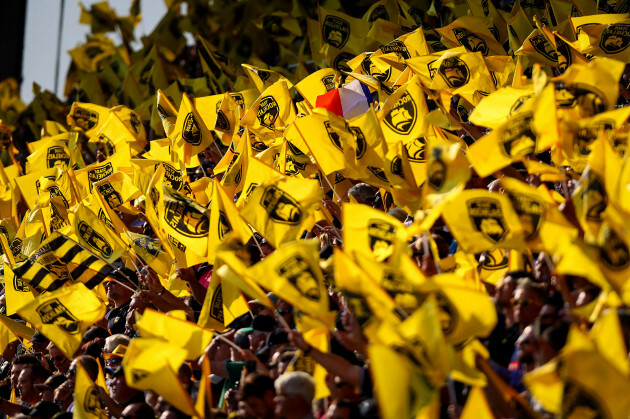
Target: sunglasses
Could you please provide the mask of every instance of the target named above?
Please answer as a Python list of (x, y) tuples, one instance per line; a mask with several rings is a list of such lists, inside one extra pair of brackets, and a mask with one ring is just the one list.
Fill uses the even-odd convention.
[(510, 300), (513, 306), (521, 305), (524, 308), (529, 306), (530, 305), (540, 305), (540, 303), (534, 300), (521, 298), (522, 299), (512, 299)]

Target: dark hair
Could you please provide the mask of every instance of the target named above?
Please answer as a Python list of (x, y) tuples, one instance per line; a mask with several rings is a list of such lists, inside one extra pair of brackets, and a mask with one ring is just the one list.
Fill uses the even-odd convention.
[(253, 373), (248, 375), (243, 382), (240, 389), (240, 395), (239, 400), (245, 400), (250, 397), (254, 397), (262, 399), (268, 390), (275, 394), (274, 382), (272, 378), (266, 375), (258, 373)]
[(154, 411), (147, 403), (143, 402), (137, 402), (131, 404), (127, 406), (136, 406), (137, 408), (137, 417), (144, 418), (151, 418), (155, 417), (155, 413)]
[(30, 366), (33, 382), (37, 379), (41, 379), (42, 383), (43, 382), (49, 377), (53, 374), (42, 365), (40, 364), (34, 364), (31, 368)]
[(33, 355), (29, 354), (22, 354), (24, 355), (19, 355), (13, 359), (12, 364), (15, 365), (41, 365), (41, 363), (39, 359)]
[(562, 323), (555, 325), (546, 328), (542, 334), (542, 336), (551, 346), (555, 353), (557, 353), (563, 348), (566, 343), (570, 327), (569, 323), (563, 322)]

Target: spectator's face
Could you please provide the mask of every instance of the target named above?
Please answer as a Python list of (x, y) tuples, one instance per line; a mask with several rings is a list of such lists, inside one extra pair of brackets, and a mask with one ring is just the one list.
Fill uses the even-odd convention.
[(64, 374), (68, 371), (71, 361), (67, 359), (63, 353), (56, 347), (52, 347), (49, 352), (50, 355), (53, 361), (53, 363), (56, 369), (63, 374)]
[(250, 346), (251, 350), (256, 351), (259, 349), (260, 345), (264, 343), (266, 339), (267, 333), (265, 332), (255, 330), (255, 331), (251, 332), (249, 335)]
[(532, 324), (539, 314), (542, 306), (542, 303), (537, 300), (537, 296), (533, 291), (524, 289), (516, 289), (514, 293), (514, 320), (523, 327)]
[(54, 393), (54, 401), (59, 407), (61, 411), (66, 411), (72, 400), (73, 392), (73, 384), (68, 381), (66, 381), (57, 388)]
[(37, 399), (38, 393), (36, 389), (33, 384), (33, 376), (31, 368), (24, 368), (21, 372), (18, 378), (17, 386), (16, 387), (20, 394), (20, 399), (28, 401)]
[(17, 388), (18, 380), (19, 377), (21, 373), (24, 368), (24, 365), (13, 365), (11, 369), (11, 381), (13, 388)]
[(134, 396), (136, 391), (128, 386), (125, 380), (125, 376), (117, 376), (112, 378), (110, 382), (110, 397), (115, 400), (119, 403), (124, 404), (128, 401)]
[(517, 357), (519, 361), (525, 364), (530, 364), (534, 362), (534, 357), (536, 349), (536, 342), (532, 326), (527, 326), (523, 331), (519, 337), (516, 342), (517, 352)]
[(39, 396), (42, 401), (48, 401), (53, 402), (54, 400), (54, 391), (50, 387), (46, 387), (40, 392), (40, 396)]

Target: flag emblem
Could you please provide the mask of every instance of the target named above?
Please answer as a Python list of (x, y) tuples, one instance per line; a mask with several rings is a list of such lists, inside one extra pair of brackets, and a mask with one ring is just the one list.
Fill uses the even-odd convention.
[(522, 224), (526, 240), (531, 240), (536, 236), (544, 218), (544, 204), (541, 202), (530, 198), (526, 196), (508, 193), (508, 195), (517, 213)]
[(382, 169), (377, 167), (371, 166), (367, 166), (367, 168), (374, 176), (383, 181), (388, 183), (389, 182), (385, 173)]
[(59, 300), (55, 298), (39, 306), (36, 310), (41, 319), (42, 323), (45, 324), (56, 325), (70, 334), (76, 334), (80, 332), (79, 327), (79, 321)]
[(178, 232), (188, 237), (192, 237), (197, 238), (206, 236), (209, 231), (209, 220), (205, 213), (196, 208), (186, 203), (184, 199), (179, 200), (166, 198), (164, 201), (165, 205), (164, 219), (168, 225)]
[(104, 237), (93, 229), (91, 226), (84, 221), (80, 221), (78, 224), (77, 232), (82, 239), (91, 247), (99, 253), (103, 258), (108, 259), (113, 254), (113, 250)]
[(321, 297), (320, 295), (319, 284), (313, 271), (305, 259), (301, 255), (296, 255), (280, 264), (277, 269), (277, 273), (288, 280), (303, 296), (313, 301), (318, 302)]
[(443, 60), (440, 65), (438, 71), (450, 88), (458, 88), (468, 83), (470, 76), (470, 70), (464, 61), (457, 57), (451, 57)]
[(74, 111), (73, 117), (76, 125), (85, 131), (87, 131), (95, 127), (98, 123), (99, 117), (98, 113), (89, 110), (84, 108), (81, 108), (77, 106)]
[(324, 76), (321, 80), (321, 81), (325, 87), (325, 88), (327, 92), (335, 88), (334, 79), (334, 75), (330, 74), (331, 75)]
[(63, 147), (59, 146), (48, 147), (46, 158), (47, 166), (49, 169), (62, 164), (69, 165), (70, 159), (68, 155), (65, 151)]
[(408, 153), (409, 160), (415, 162), (422, 163), (426, 162), (425, 152), (426, 146), (426, 140), (424, 137), (420, 137), (406, 143), (405, 147)]
[(350, 130), (354, 135), (356, 142), (356, 158), (359, 159), (363, 156), (367, 148), (367, 142), (363, 133), (361, 129), (357, 127), (350, 127)]
[(427, 180), (430, 185), (437, 190), (441, 189), (446, 179), (446, 171), (447, 169), (445, 163), (440, 160), (433, 160), (429, 166), (427, 176)]
[(618, 236), (614, 230), (608, 227), (605, 227), (603, 233), (603, 242), (601, 247), (599, 250), (599, 257), (602, 263), (609, 269), (615, 271), (621, 271), (627, 268), (630, 263), (630, 251), (622, 239)]
[(123, 201), (121, 196), (113, 187), (110, 182), (105, 182), (97, 187), (98, 192), (101, 194), (112, 210), (119, 206), (123, 204)]
[(266, 96), (261, 99), (258, 111), (257, 116), (259, 123), (269, 129), (273, 129), (275, 123), (279, 115), (279, 106), (273, 96)]
[(615, 54), (623, 51), (630, 46), (630, 24), (610, 24), (602, 31), (600, 42), (600, 47), (606, 54)]
[(261, 205), (265, 208), (269, 216), (273, 221), (293, 225), (298, 225), (302, 219), (303, 211), (299, 203), (289, 195), (274, 185), (268, 186), (263, 194), (261, 201)]
[(541, 34), (538, 34), (528, 39), (535, 50), (549, 60), (554, 62), (558, 62), (558, 55), (557, 53), (551, 44), (547, 39), (545, 35)]
[(499, 242), (506, 236), (509, 231), (504, 220), (502, 210), (499, 201), (493, 198), (479, 198), (467, 201), (468, 213), (475, 229), (482, 234), (489, 240), (495, 243)]
[(395, 132), (402, 135), (406, 135), (410, 133), (415, 125), (417, 113), (417, 105), (409, 93), (406, 90), (390, 110), (384, 119), (386, 125)]
[(325, 42), (338, 49), (343, 48), (350, 36), (350, 24), (345, 20), (337, 16), (327, 15), (324, 20), (322, 28), (322, 34)]
[(218, 236), (221, 241), (227, 233), (232, 230), (231, 224), (230, 223), (226, 215), (223, 211), (219, 211), (218, 235)]
[(182, 136), (185, 141), (190, 144), (196, 146), (201, 144), (201, 140), (202, 138), (199, 126), (192, 112), (187, 114), (184, 121), (182, 131)]
[(212, 297), (210, 311), (209, 316), (221, 323), (225, 322), (224, 321), (223, 307), (222, 294), (222, 286), (223, 285), (219, 284), (216, 289)]
[(391, 255), (392, 251), (395, 233), (395, 229), (393, 225), (384, 221), (375, 219), (368, 222), (368, 228), (369, 246), (373, 253), (381, 255)]
[(577, 153), (582, 156), (586, 156), (590, 154), (591, 150), (590, 149), (591, 144), (596, 140), (602, 126), (609, 137), (611, 132), (615, 126), (615, 121), (611, 120), (599, 120), (601, 121), (596, 121), (589, 125), (579, 128), (575, 137), (574, 138), (574, 148)]
[(533, 121), (534, 117), (532, 112), (528, 112), (516, 116), (511, 119), (503, 133), (503, 137), (500, 141), (502, 149), (506, 156), (515, 158), (529, 154), (534, 152), (536, 147), (536, 135), (533, 130)]
[(103, 403), (98, 396), (93, 385), (88, 390), (85, 395), (84, 404), (84, 410), (87, 412), (97, 416), (98, 417), (104, 417), (106, 416)]
[(464, 28), (454, 28), (453, 32), (458, 42), (468, 50), (472, 52), (481, 52), (483, 56), (487, 56), (489, 52), (488, 46), (484, 40), (478, 36)]
[(565, 108), (573, 108), (579, 105), (581, 107), (591, 115), (603, 112), (608, 108), (608, 102), (603, 93), (593, 87), (580, 83), (576, 83), (569, 86), (561, 82), (556, 82), (555, 86), (556, 92), (556, 99), (558, 107)]
[(603, 403), (595, 395), (576, 383), (565, 378), (565, 385), (563, 390), (562, 403), (562, 417), (582, 417), (605, 418), (610, 418), (611, 416), (606, 410)]

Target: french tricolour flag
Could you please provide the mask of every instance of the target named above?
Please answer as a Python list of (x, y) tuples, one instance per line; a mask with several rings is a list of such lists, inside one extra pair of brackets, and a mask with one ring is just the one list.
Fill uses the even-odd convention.
[(346, 119), (351, 119), (362, 114), (368, 110), (372, 99), (370, 92), (367, 86), (357, 80), (354, 80), (340, 88), (331, 90), (325, 94), (318, 96), (316, 100), (316, 107), (322, 107)]

